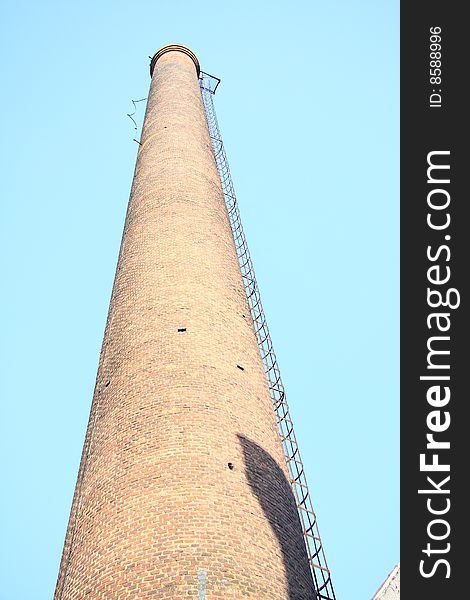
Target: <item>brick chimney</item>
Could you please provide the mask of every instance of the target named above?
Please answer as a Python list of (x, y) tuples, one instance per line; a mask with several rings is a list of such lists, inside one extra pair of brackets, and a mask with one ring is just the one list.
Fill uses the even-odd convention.
[(315, 598), (301, 527), (289, 481), (273, 408), (252, 323), (198, 85), (199, 63), (192, 51), (178, 44), (159, 49), (151, 63), (152, 78), (92, 406), (54, 600), (178, 599), (189, 597), (208, 599), (306, 600)]

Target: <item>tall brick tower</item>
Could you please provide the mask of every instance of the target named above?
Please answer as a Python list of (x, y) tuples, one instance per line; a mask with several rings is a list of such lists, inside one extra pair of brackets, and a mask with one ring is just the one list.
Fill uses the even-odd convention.
[(97, 377), (96, 386), (55, 595), (56, 600), (148, 598), (175, 599), (190, 597), (205, 599), (311, 600), (316, 596), (296, 504), (290, 483), (269, 391), (250, 314), (198, 82), (199, 64), (195, 55), (184, 46), (172, 45), (160, 49), (152, 59), (152, 80)]

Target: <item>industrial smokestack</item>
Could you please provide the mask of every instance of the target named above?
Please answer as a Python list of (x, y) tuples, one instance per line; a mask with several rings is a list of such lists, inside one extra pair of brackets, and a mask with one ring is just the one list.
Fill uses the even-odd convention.
[(248, 303), (198, 83), (200, 68), (196, 57), (190, 49), (175, 44), (158, 50), (151, 62), (152, 78), (92, 406), (54, 600), (147, 598), (176, 599), (191, 597), (206, 599), (308, 600), (316, 597), (304, 539)]

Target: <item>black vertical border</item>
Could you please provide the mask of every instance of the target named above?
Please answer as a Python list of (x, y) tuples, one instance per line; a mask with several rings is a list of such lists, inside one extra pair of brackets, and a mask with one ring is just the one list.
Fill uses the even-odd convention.
[[(432, 1), (401, 2), (401, 159), (401, 495), (401, 593), (404, 600), (443, 600), (467, 597), (466, 577), (470, 570), (467, 545), (470, 474), (470, 424), (467, 418), (470, 396), (466, 379), (470, 373), (469, 339), (468, 282), (470, 271), (470, 199), (467, 188), (469, 128), (468, 103), (470, 25), (464, 16), (465, 3)], [(442, 244), (448, 244), (452, 255), (448, 263), (443, 252), (439, 263), (444, 270), (447, 264), (451, 270), (451, 281), (440, 288), (456, 287), (460, 293), (461, 303), (458, 309), (437, 308), (450, 313), (451, 327), (448, 333), (450, 354), (440, 362), (450, 362), (450, 371), (435, 374), (450, 374), (450, 382), (441, 382), (451, 388), (451, 401), (443, 410), (450, 411), (451, 423), (449, 430), (436, 435), (436, 439), (449, 440), (452, 448), (438, 452), (440, 462), (450, 462), (450, 473), (422, 473), (419, 467), (419, 454), (426, 452), (427, 415), (433, 409), (426, 400), (426, 391), (432, 383), (418, 379), (427, 373), (427, 340), (432, 335), (438, 335), (435, 329), (429, 330), (426, 321), (428, 314), (435, 311), (427, 305), (427, 269), (434, 264), (426, 256), (427, 247), (437, 248)], [(450, 185), (444, 186), (451, 195), (450, 211), (451, 222), (447, 231), (434, 231), (427, 226), (427, 195), (431, 188), (426, 175), (428, 153), (436, 150), (450, 150)], [(432, 487), (425, 481), (428, 474), (438, 482), (450, 474), (450, 495), (432, 495), (435, 508), (444, 507), (447, 496), (451, 503), (450, 511), (441, 517), (448, 521), (451, 529), (449, 537), (441, 541), (429, 540), (427, 526), (435, 517), (427, 509), (427, 495), (418, 494), (418, 490)], [(440, 85), (430, 85), (430, 27), (440, 27), (442, 40), (442, 81)], [(426, 578), (420, 574), (420, 560), (426, 560), (424, 569), (429, 573), (438, 558), (449, 560), (451, 577), (446, 579), (447, 567), (440, 563), (432, 577)], [(428, 99), (433, 88), (441, 88), (442, 108), (430, 108)], [(423, 551), (429, 541), (435, 549), (442, 549), (450, 542), (450, 552), (428, 556)], [(446, 530), (443, 524), (432, 529), (438, 535)]]

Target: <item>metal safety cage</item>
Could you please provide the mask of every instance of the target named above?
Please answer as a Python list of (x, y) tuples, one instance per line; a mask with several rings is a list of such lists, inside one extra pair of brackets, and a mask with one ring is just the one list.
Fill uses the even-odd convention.
[(302, 527), (317, 598), (323, 600), (335, 600), (335, 595), (320, 536), (316, 518), (309, 493), (304, 469), (298, 447), (279, 369), (262, 304), (253, 266), (241, 220), (230, 170), (216, 115), (213, 97), (221, 80), (201, 71), (199, 81), (201, 93), (217, 166), (219, 172), (247, 298), (275, 412), (291, 483)]

